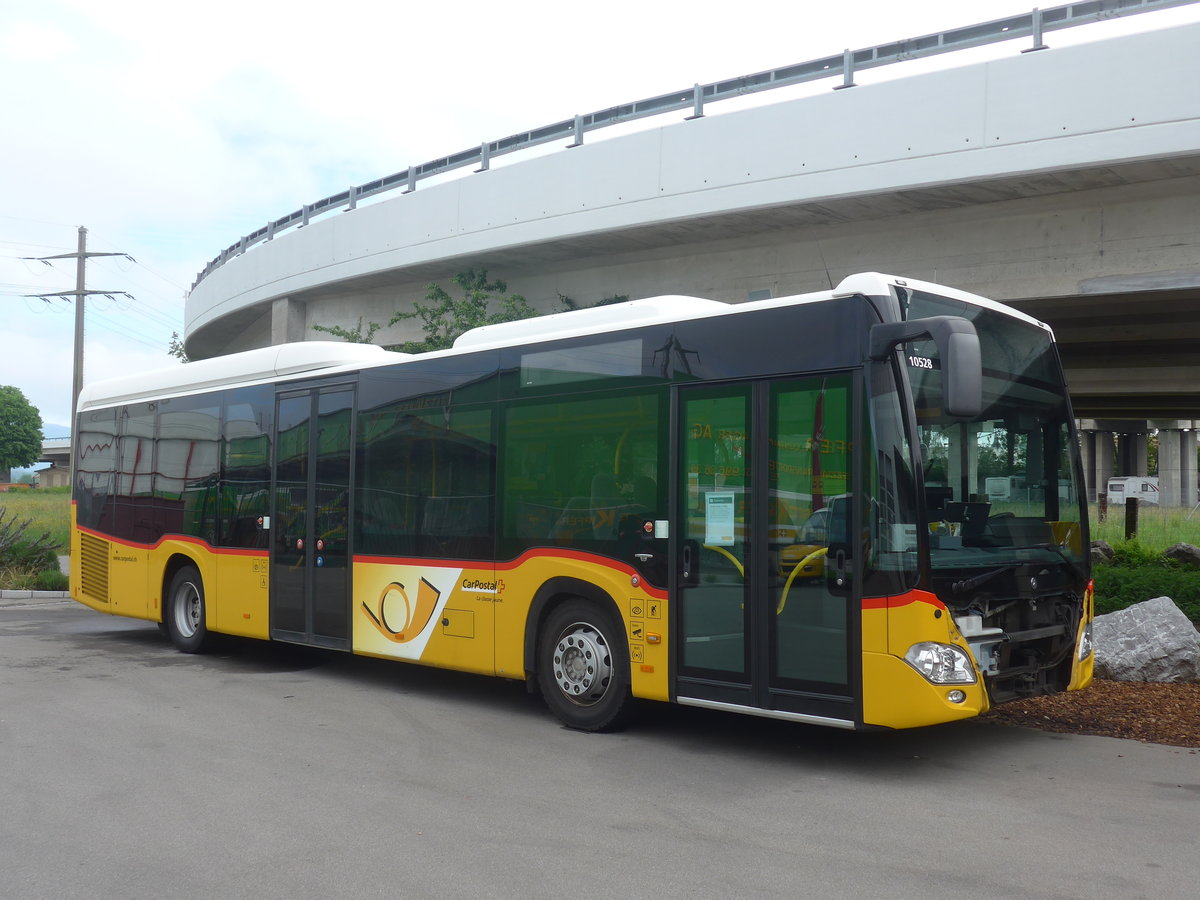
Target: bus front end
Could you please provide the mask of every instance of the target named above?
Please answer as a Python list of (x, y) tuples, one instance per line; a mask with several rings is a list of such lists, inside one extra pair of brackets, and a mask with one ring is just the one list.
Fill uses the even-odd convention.
[[(864, 657), (864, 711), (866, 724), (905, 727), (978, 715), (1006, 701), (1083, 688), (1091, 682), (1094, 658), (1091, 635), (1093, 611), (1086, 498), (1074, 421), (1059, 358), (1050, 328), (1020, 313), (984, 299), (911, 282), (897, 282), (887, 305), (907, 333), (888, 360), (896, 374), (913, 473), (893, 480), (910, 482), (914, 503), (902, 521), (917, 520), (906, 541), (911, 590), (880, 600), (864, 599), (864, 639), (886, 627), (886, 659)], [(918, 321), (970, 321), (979, 340), (978, 365), (958, 367), (943, 355), (947, 342), (911, 335)], [(980, 376), (977, 409), (953, 408), (954, 379), (971, 375)], [(872, 607), (887, 607), (874, 621)]]

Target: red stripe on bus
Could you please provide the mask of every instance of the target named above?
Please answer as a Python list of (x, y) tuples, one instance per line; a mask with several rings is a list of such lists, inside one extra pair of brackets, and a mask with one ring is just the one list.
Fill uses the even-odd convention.
[(251, 556), (264, 557), (269, 556), (269, 551), (264, 549), (214, 547), (201, 539), (191, 536), (173, 534), (165, 535), (152, 544), (138, 542), (117, 538), (99, 531), (94, 530), (84, 526), (77, 526), (77, 530), (103, 540), (123, 546), (150, 551), (157, 550), (164, 542), (171, 541), (193, 544), (208, 552), (218, 555)]
[[(641, 575), (631, 566), (600, 555), (562, 548), (534, 548), (526, 551), (514, 560), (495, 563), (494, 567), (497, 572), (507, 572), (516, 569), (533, 558), (556, 558), (588, 563), (619, 572), (631, 578), (638, 577), (638, 586), (649, 595), (664, 600), (668, 597), (666, 590), (653, 587), (645, 582)], [(455, 568), (490, 568), (490, 563), (477, 561), (452, 561), (422, 558), (355, 555), (353, 559), (354, 563), (364, 563), (390, 565), (404, 565), (418, 567)]]
[(862, 599), (862, 609), (888, 609), (905, 607), (915, 603), (923, 603), (942, 610), (948, 609), (944, 603), (931, 593), (918, 590), (914, 590), (899, 595)]

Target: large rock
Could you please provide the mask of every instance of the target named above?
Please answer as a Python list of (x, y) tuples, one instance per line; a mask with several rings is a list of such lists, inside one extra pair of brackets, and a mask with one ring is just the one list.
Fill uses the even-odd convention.
[(1200, 633), (1169, 597), (1159, 597), (1111, 614), (1096, 616), (1093, 627), (1096, 657), (1095, 672), (1097, 677), (1111, 680), (1157, 682), (1200, 682)]
[(1190, 544), (1180, 542), (1173, 545), (1165, 551), (1163, 555), (1169, 558), (1196, 568), (1200, 568), (1200, 548)]
[(1111, 545), (1102, 540), (1091, 541), (1091, 561), (1093, 566), (1104, 564), (1111, 562), (1115, 556), (1115, 552)]

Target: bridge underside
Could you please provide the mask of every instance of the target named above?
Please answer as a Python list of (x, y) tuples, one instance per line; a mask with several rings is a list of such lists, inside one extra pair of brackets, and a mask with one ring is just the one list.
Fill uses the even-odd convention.
[[(822, 290), (851, 273), (874, 270), (941, 283), (1007, 302), (1052, 325), (1058, 338), (1078, 416), (1129, 423), (1200, 419), (1200, 131), (1194, 87), (1200, 75), (1200, 26), (1186, 26), (904, 78), (682, 122), (495, 168), (320, 218), (230, 260), (200, 281), (188, 298), (187, 349), (193, 359), (315, 336), (312, 327), (380, 322), (424, 299), (430, 282), (447, 285), (458, 271), (483, 268), (544, 311), (558, 310), (560, 294), (586, 305), (612, 295), (686, 294), (733, 302)], [(410, 320), (374, 336), (385, 345), (418, 336)]]
[(1200, 289), (1144, 291), (1012, 302), (1012, 306), (1053, 325), (1069, 380), (1075, 412), (1080, 418), (1134, 420), (1200, 419)]
[[(544, 307), (561, 292), (586, 302), (606, 294), (689, 293), (732, 301), (744, 300), (757, 288), (778, 296), (822, 288), (855, 271), (875, 269), (952, 284), (1008, 303), (1054, 327), (1079, 417), (1130, 420), (1200, 418), (1200, 225), (1192, 223), (1192, 211), (1200, 197), (1200, 155), (1009, 178), (813, 203), (768, 207), (498, 249), (379, 272), (294, 294), (272, 308), (254, 307), (222, 318), (191, 338), (198, 356), (236, 346), (239, 335), (255, 344), (311, 336), (311, 324), (354, 325), (357, 317), (384, 322), (397, 307), (422, 298), (429, 281), (444, 283), (465, 267), (484, 268)], [(382, 332), (384, 342), (413, 336)]]

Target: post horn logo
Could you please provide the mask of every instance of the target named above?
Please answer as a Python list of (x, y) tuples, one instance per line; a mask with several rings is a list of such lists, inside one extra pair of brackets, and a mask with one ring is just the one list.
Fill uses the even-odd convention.
[(390, 640), (397, 643), (408, 643), (422, 632), (430, 620), (441, 592), (423, 577), (418, 587), (415, 604), (410, 598), (403, 584), (394, 581), (383, 589), (373, 609), (365, 600), (362, 605), (364, 610), (381, 633)]

